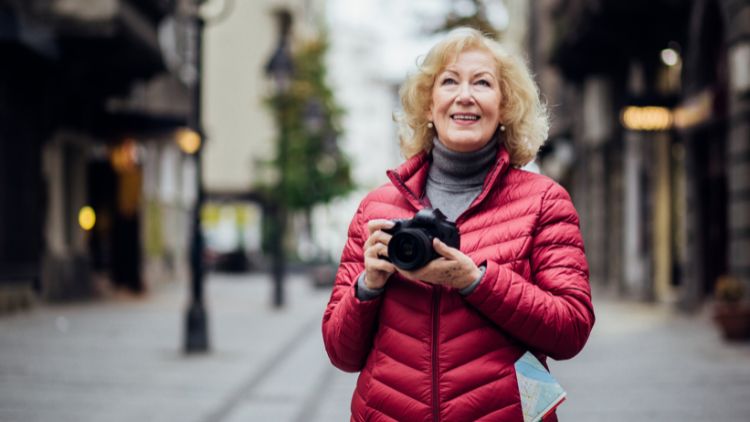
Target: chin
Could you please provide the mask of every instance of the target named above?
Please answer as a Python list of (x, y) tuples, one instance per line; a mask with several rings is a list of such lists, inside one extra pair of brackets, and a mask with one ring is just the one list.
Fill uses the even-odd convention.
[(469, 152), (474, 151), (480, 149), (486, 145), (489, 140), (482, 140), (474, 138), (470, 139), (458, 139), (451, 141), (443, 141), (444, 145), (450, 149), (455, 151), (462, 152)]

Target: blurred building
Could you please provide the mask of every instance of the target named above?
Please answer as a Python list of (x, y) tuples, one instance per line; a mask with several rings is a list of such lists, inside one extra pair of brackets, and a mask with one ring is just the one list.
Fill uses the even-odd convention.
[(177, 148), (175, 129), (186, 125), (191, 108), (189, 89), (196, 77), (191, 19), (178, 13), (179, 2), (167, 0), (1, 0), (0, 5), (0, 131), (0, 299), (8, 308), (28, 300), (32, 288), (45, 299), (56, 300), (90, 296), (113, 285), (139, 292), (158, 280), (174, 277), (185, 259), (187, 214), (195, 195), (194, 170), (189, 159)]
[(276, 129), (270, 112), (264, 102), (273, 92), (273, 84), (265, 69), (267, 63), (278, 46), (280, 34), (276, 16), (279, 11), (290, 12), (292, 19), (290, 46), (317, 36), (322, 24), (324, 0), (297, 0), (217, 1), (207, 2), (205, 15), (212, 13), (211, 4), (224, 5), (224, 9), (216, 19), (208, 18), (204, 34), (204, 48), (203, 119), (206, 133), (211, 141), (206, 143), (204, 181), (206, 188), (210, 194), (233, 196), (246, 194), (264, 175), (263, 163), (271, 159), (275, 150)]
[(674, 301), (690, 309), (711, 293), (718, 276), (729, 274), (740, 278), (750, 285), (750, 106), (750, 2), (741, 0), (642, 0), (623, 2), (591, 0), (544, 0), (533, 3), (530, 28), (531, 57), (554, 118), (550, 141), (541, 156), (542, 169), (569, 186), (579, 210), (594, 282), (610, 286), (626, 295), (649, 300)]
[[(259, 185), (271, 185), (276, 176), (269, 165), (277, 152), (278, 129), (267, 101), (274, 94), (275, 84), (265, 68), (283, 40), (279, 16), (283, 15), (291, 18), (288, 45), (291, 53), (302, 43), (318, 38), (324, 23), (325, 0), (264, 0), (252, 1), (232, 0), (207, 2), (204, 13), (208, 16), (204, 33), (203, 79), (203, 105), (202, 118), (207, 139), (203, 167), (204, 185), (208, 202), (204, 208), (203, 223), (209, 261), (212, 267), (220, 270), (243, 271), (262, 261), (262, 230), (265, 198), (259, 192)], [(303, 231), (291, 231), (291, 243), (297, 245), (306, 241), (298, 237)]]

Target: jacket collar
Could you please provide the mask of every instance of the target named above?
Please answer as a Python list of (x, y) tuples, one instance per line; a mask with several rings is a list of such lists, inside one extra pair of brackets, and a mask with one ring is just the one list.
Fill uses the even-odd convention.
[[(395, 169), (388, 170), (387, 175), (392, 183), (410, 204), (417, 210), (424, 208), (429, 207), (429, 202), (424, 194), (425, 187), (431, 161), (429, 153), (422, 152), (409, 159)], [(486, 178), (481, 192), (473, 202), (471, 206), (480, 202), (486, 197), (489, 192), (491, 187), (496, 183), (500, 176), (506, 172), (509, 167), (509, 155), (503, 143), (498, 149), (496, 161)]]

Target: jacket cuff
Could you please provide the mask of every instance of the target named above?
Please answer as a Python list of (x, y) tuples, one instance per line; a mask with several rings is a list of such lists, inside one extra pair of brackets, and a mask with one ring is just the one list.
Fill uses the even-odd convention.
[(471, 294), (477, 287), (483, 279), (486, 272), (486, 265), (479, 266), (480, 274), (478, 278), (469, 285), (459, 290), (459, 293), (464, 296)]
[(498, 303), (502, 303), (509, 287), (511, 275), (507, 265), (499, 265), (492, 261), (487, 261), (483, 278), (484, 282), (478, 283), (472, 294), (465, 296), (466, 300), (481, 310), (488, 301), (493, 302), (494, 306)]
[(357, 298), (361, 301), (367, 301), (372, 300), (380, 296), (383, 292), (384, 288), (371, 289), (366, 286), (364, 281), (365, 279), (365, 272), (363, 271), (358, 278), (357, 283), (355, 283), (355, 294)]

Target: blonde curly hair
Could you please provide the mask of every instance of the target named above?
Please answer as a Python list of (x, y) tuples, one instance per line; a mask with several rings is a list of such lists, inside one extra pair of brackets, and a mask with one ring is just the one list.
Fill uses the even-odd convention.
[(403, 113), (395, 117), (399, 123), (401, 152), (407, 158), (432, 149), (435, 134), (434, 129), (428, 127), (428, 114), (431, 106), (433, 85), (438, 74), (462, 52), (474, 50), (484, 51), (490, 54), (496, 62), (501, 96), (500, 110), (505, 131), (504, 143), (510, 155), (511, 164), (520, 167), (532, 161), (547, 137), (549, 126), (547, 109), (540, 99), (538, 88), (525, 62), (520, 58), (510, 53), (500, 44), (472, 28), (459, 28), (452, 31), (441, 41), (431, 48), (419, 65), (416, 73), (409, 75), (399, 91)]

